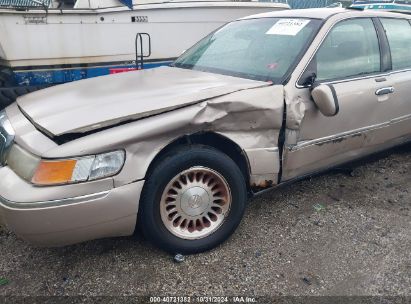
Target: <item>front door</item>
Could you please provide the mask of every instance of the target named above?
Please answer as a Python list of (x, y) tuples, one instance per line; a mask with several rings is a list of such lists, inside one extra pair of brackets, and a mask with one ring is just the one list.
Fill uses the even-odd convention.
[(296, 138), (286, 136), (283, 158), (283, 171), (282, 180), (286, 181), (296, 177), (320, 171), (366, 154), (369, 148), (364, 146), (368, 132), (390, 118), (389, 110), (393, 95), (389, 93), (377, 95), (376, 91), (381, 87), (392, 87), (391, 79), (381, 76), (384, 69), (385, 60), (380, 51), (381, 38), (377, 34), (377, 22), (369, 18), (358, 18), (341, 21), (332, 28), (316, 53), (308, 69), (316, 73), (316, 83), (331, 85), (339, 104), (339, 111), (337, 115), (332, 117), (327, 117), (320, 113), (312, 100), (307, 87), (302, 87), (299, 96), (307, 96), (303, 101), (305, 109), (304, 116), (297, 133)]

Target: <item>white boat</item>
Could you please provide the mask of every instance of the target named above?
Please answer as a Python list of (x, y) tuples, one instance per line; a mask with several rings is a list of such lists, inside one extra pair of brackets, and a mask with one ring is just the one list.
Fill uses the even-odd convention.
[(137, 40), (137, 48), (144, 57), (145, 69), (170, 63), (184, 51), (204, 36), (228, 22), (244, 16), (268, 11), (288, 9), (286, 1), (280, 0), (276, 3), (219, 1), (178, 0), (174, 1), (148, 0), (97, 0), (78, 0), (70, 4), (70, 0), (62, 0), (55, 2), (48, 0), (0, 0), (0, 87), (3, 87), (3, 104), (9, 95), (18, 94), (16, 88), (29, 90), (48, 85), (52, 85), (136, 68), (136, 34), (141, 33)]

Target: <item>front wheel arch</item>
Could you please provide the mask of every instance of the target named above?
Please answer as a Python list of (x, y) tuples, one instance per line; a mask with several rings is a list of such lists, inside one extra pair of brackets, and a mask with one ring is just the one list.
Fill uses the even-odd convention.
[(213, 132), (200, 132), (182, 136), (170, 142), (160, 150), (151, 162), (146, 173), (145, 180), (149, 177), (153, 169), (161, 160), (171, 153), (175, 153), (180, 150), (190, 146), (201, 145), (215, 149), (225, 154), (233, 160), (239, 167), (246, 182), (247, 190), (250, 196), (252, 193), (250, 182), (250, 167), (248, 158), (239, 145), (230, 139), (220, 134)]

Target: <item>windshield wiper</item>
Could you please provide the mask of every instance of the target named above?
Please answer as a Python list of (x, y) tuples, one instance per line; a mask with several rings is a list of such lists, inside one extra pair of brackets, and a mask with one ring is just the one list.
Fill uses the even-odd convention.
[(188, 69), (192, 69), (194, 66), (193, 64), (189, 64), (174, 62), (174, 63), (170, 65), (173, 67)]

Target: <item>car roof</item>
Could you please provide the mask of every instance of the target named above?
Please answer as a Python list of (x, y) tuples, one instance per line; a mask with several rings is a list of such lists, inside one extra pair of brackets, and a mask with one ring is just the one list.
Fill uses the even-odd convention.
[(311, 9), (285, 10), (262, 13), (245, 17), (240, 19), (245, 19), (266, 18), (270, 17), (291, 18), (301, 18), (322, 19), (326, 19), (334, 15), (339, 15), (343, 14), (352, 17), (396, 17), (400, 17), (406, 19), (411, 19), (411, 15), (406, 14), (389, 12), (378, 10), (361, 10), (355, 9), (333, 8), (313, 8)]

